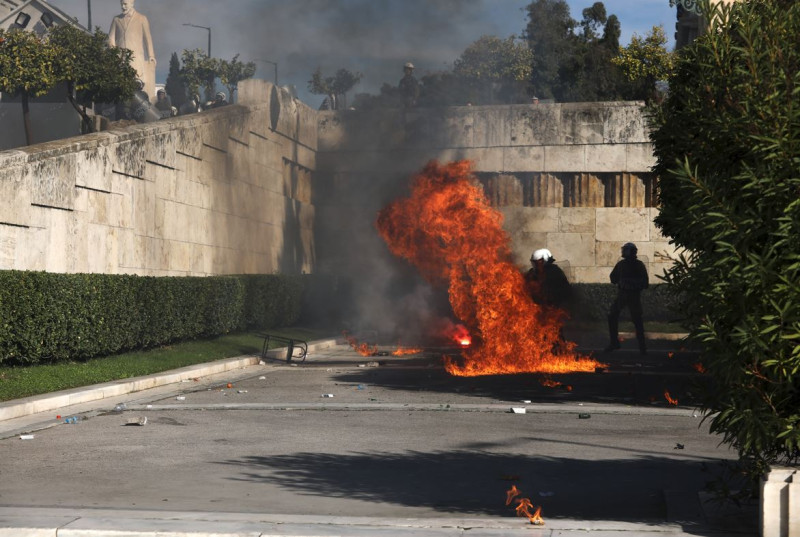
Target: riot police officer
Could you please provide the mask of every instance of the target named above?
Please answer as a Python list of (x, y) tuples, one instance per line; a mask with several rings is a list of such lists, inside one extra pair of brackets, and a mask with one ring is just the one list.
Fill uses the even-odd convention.
[(649, 280), (646, 268), (643, 262), (637, 259), (638, 250), (635, 244), (628, 242), (623, 245), (621, 249), (622, 260), (616, 264), (610, 275), (610, 282), (618, 287), (617, 296), (611, 306), (608, 314), (609, 344), (604, 350), (610, 352), (621, 347), (618, 335), (618, 322), (620, 313), (623, 308), (628, 307), (635, 329), (641, 355), (647, 352), (643, 325), (641, 299), (641, 291), (649, 287)]

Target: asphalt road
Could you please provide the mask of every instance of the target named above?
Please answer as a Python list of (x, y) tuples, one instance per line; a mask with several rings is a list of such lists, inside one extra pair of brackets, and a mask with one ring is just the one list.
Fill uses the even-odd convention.
[[(50, 427), (35, 431), (33, 440), (21, 440), (18, 435), (0, 440), (0, 507), (124, 509), (369, 517), (514, 517), (513, 508), (506, 505), (506, 492), (513, 484), (541, 510), (545, 520), (589, 520), (681, 525), (684, 529), (754, 531), (758, 524), (751, 511), (718, 511), (703, 501), (705, 485), (724, 475), (724, 467), (737, 456), (710, 433), (694, 408), (703, 377), (693, 369), (694, 355), (665, 344), (645, 357), (627, 350), (599, 356), (610, 365), (606, 373), (542, 376), (534, 374), (456, 379), (443, 372), (439, 351), (405, 358), (382, 357), (362, 358), (345, 345), (314, 353), (302, 364), (279, 361), (68, 409), (61, 418), (41, 417)], [(79, 423), (62, 423), (69, 411), (78, 411)], [(119, 401), (127, 405), (123, 412), (112, 410)], [(679, 402), (677, 406), (666, 401), (664, 391)], [(145, 418), (146, 425), (130, 425)]]

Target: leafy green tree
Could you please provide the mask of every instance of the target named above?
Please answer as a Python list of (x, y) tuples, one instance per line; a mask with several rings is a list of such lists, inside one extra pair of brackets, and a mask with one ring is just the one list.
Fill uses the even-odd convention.
[(85, 108), (93, 102), (110, 103), (117, 103), (131, 98), (136, 90), (136, 71), (131, 65), (132, 52), (122, 48), (108, 46), (108, 35), (98, 28), (94, 34), (89, 34), (75, 27), (66, 24), (55, 26), (49, 31), (48, 40), (56, 55), (55, 63), (58, 80), (67, 83), (67, 94), (69, 101), (82, 118), (83, 132), (90, 132), (94, 130), (92, 121)]
[(319, 66), (308, 82), (308, 91), (313, 94), (322, 95), (327, 95), (334, 108), (343, 108), (347, 103), (342, 103), (343, 106), (338, 106), (340, 96), (343, 102), (346, 97), (346, 93), (354, 87), (361, 79), (363, 75), (357, 72), (352, 72), (346, 69), (339, 69), (333, 77), (324, 77)]
[(170, 98), (172, 105), (179, 109), (187, 101), (187, 88), (180, 71), (181, 66), (177, 53), (173, 52), (170, 59), (169, 70), (165, 86), (165, 91)]
[(628, 80), (634, 84), (635, 97), (649, 101), (653, 101), (656, 97), (656, 81), (667, 80), (673, 72), (675, 58), (674, 54), (666, 49), (667, 39), (663, 27), (655, 25), (644, 38), (634, 34), (629, 45), (621, 49), (619, 55), (612, 59), (613, 63), (621, 67)]
[(565, 0), (536, 0), (527, 6), (529, 20), (525, 32), (525, 36), (534, 54), (534, 60), (532, 80), (533, 91), (537, 96), (566, 102), (579, 101), (617, 100), (631, 94), (630, 84), (624, 77), (620, 69), (610, 61), (619, 54), (619, 38), (621, 31), (619, 20), (614, 14), (609, 15), (603, 3), (597, 2), (582, 10), (582, 19), (579, 23), (571, 17), (569, 7)]
[(722, 434), (724, 441), (736, 449), (755, 480), (769, 464), (780, 462), (796, 464), (800, 461), (800, 238), (800, 106), (800, 3), (784, 0), (717, 5), (713, 15), (704, 1), (706, 20), (712, 20), (710, 30), (679, 52), (668, 96), (655, 111), (653, 136), (661, 209), (655, 223), (677, 246), (687, 249), (665, 276), (669, 287), (682, 302), (681, 308), (692, 339), (702, 347), (702, 364), (713, 381), (703, 402), (712, 432)]
[(31, 145), (34, 141), (30, 119), (29, 101), (31, 97), (41, 96), (49, 92), (58, 82), (56, 66), (57, 54), (56, 50), (45, 41), (32, 32), (16, 29), (5, 31), (0, 28), (0, 92), (21, 96), (21, 100), (26, 140), (27, 145)]
[(574, 80), (574, 76), (567, 76), (571, 66), (575, 70), (577, 40), (574, 32), (577, 22), (571, 17), (569, 6), (565, 0), (536, 0), (526, 7), (529, 21), (524, 33), (534, 58), (532, 77), (532, 88), (535, 95), (541, 98), (560, 98), (562, 89), (568, 79)]
[(239, 54), (236, 54), (230, 62), (221, 59), (218, 66), (219, 70), (219, 76), (221, 83), (227, 87), (230, 102), (234, 102), (234, 93), (238, 88), (238, 83), (243, 80), (253, 77), (256, 71), (256, 66), (254, 62), (244, 63), (238, 60)]
[(200, 87), (204, 88), (206, 100), (208, 101), (212, 100), (215, 90), (215, 81), (219, 74), (219, 60), (207, 56), (206, 53), (199, 49), (185, 50), (182, 53), (182, 67), (180, 70), (180, 75), (185, 82), (190, 95), (199, 94)]
[(506, 96), (506, 102), (520, 102), (525, 93), (526, 86), (525, 82), (530, 79), (532, 71), (533, 55), (525, 42), (521, 43), (513, 36), (504, 40), (494, 36), (483, 36), (467, 47), (454, 64), (453, 74), (467, 82), (485, 89), (481, 93), (488, 96), (480, 99), (480, 103), (492, 104), (498, 92)]

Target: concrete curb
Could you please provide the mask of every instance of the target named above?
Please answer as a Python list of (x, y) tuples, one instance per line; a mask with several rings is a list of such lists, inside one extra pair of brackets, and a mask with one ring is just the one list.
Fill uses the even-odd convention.
[[(115, 381), (89, 386), (23, 398), (0, 403), (0, 421), (3, 421), (49, 411), (73, 405), (95, 401), (145, 390), (196, 378), (257, 365), (260, 360), (260, 356), (244, 356), (189, 366), (156, 374)], [(327, 339), (313, 342), (308, 345), (308, 351), (318, 350), (336, 345), (336, 339)], [(281, 349), (273, 349), (278, 355)]]
[[(534, 527), (521, 518), (474, 517), (434, 518), (388, 518), (234, 513), (151, 511), (132, 511), (55, 508), (15, 508), (1, 507), (0, 512), (0, 536), (73, 537), (104, 537), (109, 535), (151, 537), (186, 537), (190, 536), (239, 537), (450, 537), (520, 537), (558, 535), (562, 537), (583, 536), (596, 532), (602, 535), (645, 535), (671, 537), (687, 536), (695, 533), (685, 533), (680, 524), (615, 521), (584, 521), (565, 519), (545, 520), (545, 526)], [(713, 533), (717, 537), (743, 535), (738, 533)]]

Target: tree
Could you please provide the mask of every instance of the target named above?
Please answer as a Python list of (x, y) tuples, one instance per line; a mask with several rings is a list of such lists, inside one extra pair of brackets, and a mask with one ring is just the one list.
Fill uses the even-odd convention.
[(327, 95), (330, 100), (333, 109), (339, 108), (339, 97), (345, 97), (346, 92), (353, 88), (361, 79), (363, 75), (357, 72), (352, 72), (346, 69), (339, 69), (333, 77), (324, 77), (319, 66), (308, 82), (308, 91), (313, 94), (322, 95)]
[(180, 61), (176, 52), (173, 52), (170, 59), (169, 70), (165, 86), (165, 91), (170, 98), (172, 105), (179, 109), (187, 101), (187, 88), (180, 71)]
[(589, 42), (598, 39), (598, 29), (607, 22), (607, 16), (605, 7), (602, 2), (596, 2), (589, 8), (583, 9), (582, 13), (583, 19), (581, 23), (583, 40)]
[(574, 32), (577, 23), (570, 15), (570, 10), (566, 0), (536, 0), (527, 6), (529, 20), (524, 34), (534, 58), (532, 77), (532, 85), (534, 94), (541, 98), (559, 98), (564, 84), (565, 70), (568, 66), (568, 60), (575, 58), (577, 42)]
[(185, 82), (189, 92), (192, 95), (199, 94), (199, 89), (202, 85), (205, 91), (206, 100), (212, 100), (215, 90), (215, 81), (219, 73), (219, 60), (209, 57), (200, 49), (184, 50), (182, 53), (182, 61), (183, 65), (180, 71), (180, 75)]
[(612, 59), (613, 63), (621, 67), (627, 79), (635, 85), (636, 97), (651, 102), (656, 96), (656, 81), (667, 80), (673, 72), (674, 66), (674, 54), (666, 50), (667, 39), (663, 27), (655, 25), (644, 38), (634, 34), (629, 45), (621, 49), (619, 55)]
[(526, 43), (520, 43), (513, 36), (504, 40), (493, 36), (483, 36), (467, 47), (454, 64), (453, 74), (467, 81), (485, 88), (484, 95), (488, 94), (488, 98), (480, 99), (488, 104), (494, 103), (495, 94), (499, 91), (505, 95), (508, 102), (520, 101), (525, 92), (524, 82), (529, 81), (532, 71), (533, 55)]
[(619, 53), (620, 24), (616, 15), (608, 15), (603, 2), (596, 2), (583, 10), (581, 23), (572, 19), (566, 0), (536, 0), (527, 7), (529, 20), (525, 34), (534, 55), (532, 83), (534, 92), (537, 96), (562, 101), (585, 101), (614, 100), (627, 97), (631, 92), (631, 85), (623, 76), (620, 69), (610, 61)]
[(229, 101), (234, 103), (234, 93), (238, 88), (238, 83), (243, 80), (250, 78), (256, 73), (256, 66), (254, 62), (244, 63), (238, 60), (239, 54), (236, 54), (230, 62), (221, 59), (218, 66), (219, 71), (218, 75), (222, 84), (227, 87), (229, 94)]
[(47, 94), (58, 82), (56, 67), (56, 50), (34, 33), (16, 29), (5, 31), (0, 28), (0, 92), (21, 96), (22, 111), (27, 145), (31, 145), (33, 141), (33, 135), (30, 121), (29, 98)]
[(712, 381), (703, 402), (712, 432), (722, 434), (723, 440), (737, 450), (755, 484), (767, 465), (778, 462), (797, 464), (800, 459), (800, 236), (800, 176), (797, 172), (800, 155), (800, 107), (796, 106), (800, 82), (800, 2), (780, 0), (769, 2), (739, 2), (727, 5), (721, 3), (711, 12), (704, 1), (705, 20), (712, 21), (708, 32), (680, 51), (667, 98), (655, 111), (652, 138), (657, 159), (658, 195), (661, 209), (655, 223), (677, 246), (687, 249), (665, 276), (670, 289), (679, 299), (691, 339), (702, 348), (701, 362)]
[(75, 27), (66, 24), (56, 26), (51, 29), (48, 36), (49, 44), (53, 48), (56, 55), (55, 63), (58, 80), (66, 82), (68, 99), (77, 112), (82, 116), (83, 132), (90, 132), (94, 130), (92, 121), (86, 111), (86, 106), (93, 102), (110, 103), (117, 103), (132, 97), (136, 89), (137, 73), (131, 65), (132, 52), (126, 49), (108, 46), (108, 35), (98, 28), (94, 34), (89, 34)]

